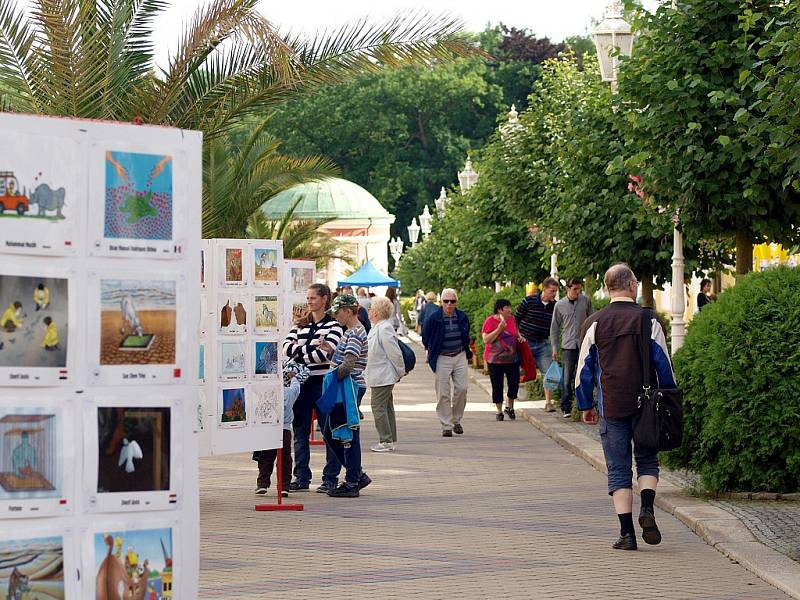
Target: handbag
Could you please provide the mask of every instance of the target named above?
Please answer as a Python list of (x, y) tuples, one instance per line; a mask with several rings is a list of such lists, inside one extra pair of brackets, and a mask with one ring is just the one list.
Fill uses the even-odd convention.
[[(399, 346), (403, 359), (405, 372), (406, 376), (412, 370), (413, 370), (416, 364), (416, 356), (413, 350), (405, 343), (398, 338), (396, 338), (397, 345)], [(375, 335), (377, 335), (378, 342), (385, 355), (386, 351), (383, 345), (379, 332)], [(404, 376), (397, 374), (401, 377)], [(394, 367), (393, 362), (392, 365)]]
[(639, 448), (661, 451), (673, 450), (682, 444), (683, 422), (683, 401), (681, 389), (671, 389), (651, 388), (651, 361), (650, 350), (651, 328), (651, 312), (643, 309), (641, 321), (641, 336), (640, 345), (642, 368), (642, 390), (637, 399), (637, 410), (633, 418), (633, 436), (635, 445)]
[(524, 373), (523, 377), (520, 378), (520, 382), (531, 381), (535, 380), (537, 377), (537, 370), (535, 360), (528, 344), (526, 341), (521, 342), (518, 339), (517, 344), (517, 352), (520, 359), (521, 367)]

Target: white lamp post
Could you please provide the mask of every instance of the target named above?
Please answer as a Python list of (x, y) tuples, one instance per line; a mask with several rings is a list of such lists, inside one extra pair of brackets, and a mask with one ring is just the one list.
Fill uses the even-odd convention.
[(402, 240), (398, 236), (388, 243), (390, 252), (394, 260), (396, 266), (397, 265), (402, 255), (403, 249), (403, 244)]
[(440, 191), (439, 197), (434, 200), (436, 210), (439, 215), (443, 216), (446, 210), (447, 205), (449, 201), (444, 187), (442, 187)]
[(421, 230), (425, 239), (428, 238), (431, 232), (431, 226), (432, 216), (430, 212), (427, 203), (424, 207), (423, 213), (419, 217), (419, 221)]
[[(630, 25), (623, 19), (621, 2), (611, 2), (608, 6), (603, 20), (598, 24), (593, 33), (603, 80), (611, 82), (612, 91), (616, 92), (619, 54), (630, 55), (632, 50), (633, 38)], [(684, 267), (683, 238), (679, 220), (679, 211), (674, 215), (672, 270), (672, 288), (671, 351), (673, 355), (682, 346), (685, 335), (685, 326), (684, 315), (686, 308), (684, 288)], [(676, 2), (673, 0), (672, 7), (676, 9)]]
[(622, 10), (622, 2), (615, 1), (608, 4), (604, 17), (594, 30), (593, 34), (598, 56), (602, 79), (611, 83), (612, 91), (617, 92), (617, 78), (619, 54), (629, 56), (632, 50), (633, 38), (630, 25), (624, 20)]
[(409, 239), (413, 248), (415, 246), (419, 238), (420, 231), (420, 227), (417, 223), (416, 217), (414, 217), (411, 223), (407, 228)]
[(514, 136), (521, 130), (523, 129), (523, 125), (519, 122), (519, 114), (516, 109), (515, 104), (511, 104), (511, 110), (507, 113), (508, 121), (499, 127), (501, 138), (505, 141), (513, 141)]
[(471, 160), (468, 155), (467, 157), (463, 171), (459, 171), (458, 174), (459, 184), (462, 194), (469, 190), (477, 182), (479, 175), (476, 171), (473, 170)]

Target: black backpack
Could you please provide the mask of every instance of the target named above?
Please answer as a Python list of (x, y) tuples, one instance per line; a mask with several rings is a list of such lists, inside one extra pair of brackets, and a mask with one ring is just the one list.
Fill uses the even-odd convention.
[(409, 345), (398, 339), (397, 341), (403, 356), (404, 365), (406, 373), (410, 373), (414, 368), (416, 364), (416, 356), (413, 350)]

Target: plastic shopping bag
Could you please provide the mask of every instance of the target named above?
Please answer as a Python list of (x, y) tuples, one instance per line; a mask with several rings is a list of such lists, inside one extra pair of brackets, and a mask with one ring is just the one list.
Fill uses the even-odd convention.
[(544, 376), (544, 388), (550, 390), (555, 390), (561, 387), (562, 373), (562, 369), (558, 362), (553, 361)]

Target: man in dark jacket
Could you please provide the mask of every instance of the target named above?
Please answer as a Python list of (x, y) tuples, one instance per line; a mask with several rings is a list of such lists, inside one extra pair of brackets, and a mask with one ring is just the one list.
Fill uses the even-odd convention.
[(454, 289), (446, 288), (441, 293), (441, 307), (437, 307), (425, 320), (422, 331), (422, 340), (427, 352), (427, 361), (434, 373), (437, 399), (437, 414), (442, 426), (442, 436), (451, 438), (454, 432), (460, 435), (464, 432), (461, 422), (466, 404), (469, 375), (468, 370), (468, 362), (472, 356), (469, 346), (469, 320), (466, 313), (457, 309), (457, 294)]
[[(593, 392), (597, 385), (597, 410), (600, 414), (599, 429), (608, 472), (608, 492), (612, 497), (621, 528), (619, 539), (612, 545), (615, 549), (636, 550), (637, 546), (632, 517), (632, 449), (633, 434), (632, 421), (637, 409), (637, 399), (642, 389), (641, 343), (645, 343), (650, 354), (652, 369), (651, 379), (658, 388), (675, 388), (675, 382), (664, 333), (658, 319), (650, 318), (650, 339), (642, 340), (642, 325), (643, 309), (636, 304), (638, 282), (628, 265), (621, 263), (611, 266), (603, 278), (612, 301), (607, 307), (587, 318), (582, 327), (582, 340), (575, 381), (577, 402), (586, 423), (596, 421)], [(661, 542), (661, 535), (656, 524), (653, 507), (659, 473), (657, 452), (638, 448), (634, 443), (633, 452), (636, 462), (641, 501), (639, 520), (644, 542), (655, 545)]]

